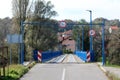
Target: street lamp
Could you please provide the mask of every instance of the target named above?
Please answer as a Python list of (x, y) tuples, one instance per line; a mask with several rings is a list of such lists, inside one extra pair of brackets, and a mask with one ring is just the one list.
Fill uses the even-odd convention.
[[(93, 42), (93, 38), (91, 34), (90, 36), (90, 53), (92, 53), (93, 48), (92, 44), (93, 46), (92, 40)], [(90, 32), (92, 29), (92, 11), (90, 10), (85, 10), (89, 12), (90, 12)]]

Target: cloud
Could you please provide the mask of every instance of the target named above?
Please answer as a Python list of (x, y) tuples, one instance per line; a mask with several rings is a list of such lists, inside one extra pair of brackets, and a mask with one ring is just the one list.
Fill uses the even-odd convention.
[(89, 14), (84, 10), (92, 10), (93, 14), (93, 19), (99, 17), (103, 17), (111, 19), (118, 18), (120, 13), (120, 5), (119, 7), (120, 0), (51, 0), (52, 2), (55, 6), (55, 10), (58, 12), (59, 16), (58, 15), (57, 19), (61, 19), (66, 17), (67, 18), (73, 19), (74, 21), (74, 19), (77, 20), (75, 19), (79, 20), (81, 18), (89, 19)]
[(0, 18), (9, 17), (13, 16), (12, 15), (12, 3), (11, 5), (12, 1), (11, 3), (12, 0), (2, 0), (0, 3)]

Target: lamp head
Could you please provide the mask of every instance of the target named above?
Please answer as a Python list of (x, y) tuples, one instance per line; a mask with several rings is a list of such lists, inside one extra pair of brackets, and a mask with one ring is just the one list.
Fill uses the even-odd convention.
[(85, 10), (91, 12), (93, 11), (90, 10)]

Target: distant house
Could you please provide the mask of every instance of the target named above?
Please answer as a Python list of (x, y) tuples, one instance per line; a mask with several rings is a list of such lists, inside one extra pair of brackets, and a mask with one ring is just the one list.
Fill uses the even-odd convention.
[(61, 43), (63, 47), (64, 46), (66, 50), (70, 50), (74, 52), (75, 50), (75, 40), (72, 39), (72, 30), (67, 30), (69, 31), (66, 31), (62, 33), (58, 33), (59, 35), (58, 39)]
[(114, 31), (118, 30), (120, 28), (117, 26), (112, 26), (109, 28), (109, 32), (112, 33)]

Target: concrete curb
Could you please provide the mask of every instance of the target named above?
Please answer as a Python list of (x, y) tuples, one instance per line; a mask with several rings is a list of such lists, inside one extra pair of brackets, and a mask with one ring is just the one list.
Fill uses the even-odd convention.
[(97, 63), (97, 64), (101, 70), (105, 73), (107, 72), (107, 70), (103, 68), (103, 66), (99, 63)]

